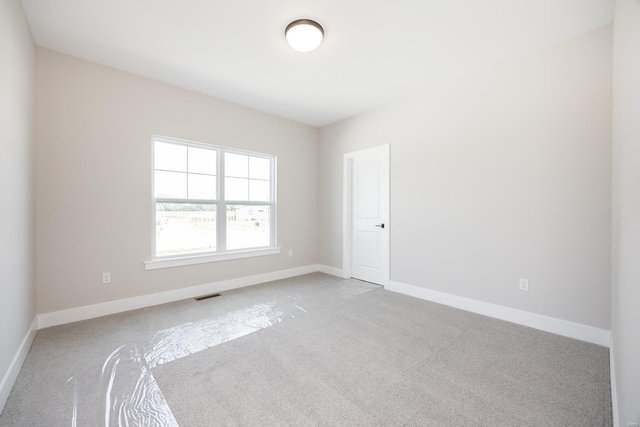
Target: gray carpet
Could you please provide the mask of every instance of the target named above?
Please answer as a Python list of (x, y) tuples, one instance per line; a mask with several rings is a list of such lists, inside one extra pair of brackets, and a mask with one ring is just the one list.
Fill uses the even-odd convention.
[(495, 426), (611, 426), (607, 349), (380, 290), (375, 290), (303, 319), (269, 328), (154, 369), (154, 375), (179, 424), (187, 426), (231, 425), (421, 425), (447, 426), (470, 425)]
[(611, 420), (608, 349), (385, 291), (367, 283), (314, 274), (225, 293), (220, 297), (198, 302), (191, 300), (40, 330), (0, 418), (0, 426), (225, 426), (302, 425), (541, 426), (610, 426)]

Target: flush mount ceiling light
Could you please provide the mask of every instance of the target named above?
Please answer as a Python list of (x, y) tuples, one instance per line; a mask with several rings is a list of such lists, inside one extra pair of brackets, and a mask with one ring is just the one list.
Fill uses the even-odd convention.
[(285, 28), (285, 36), (289, 45), (295, 50), (301, 52), (309, 52), (317, 48), (322, 42), (324, 35), (324, 31), (321, 25), (312, 20), (306, 19), (300, 19), (292, 22)]

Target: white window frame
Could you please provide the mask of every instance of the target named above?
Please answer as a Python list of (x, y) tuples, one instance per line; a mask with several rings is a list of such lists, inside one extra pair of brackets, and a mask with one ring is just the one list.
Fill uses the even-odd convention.
[[(281, 248), (277, 247), (276, 222), (277, 213), (276, 192), (276, 156), (274, 155), (179, 139), (154, 135), (151, 139), (151, 172), (152, 238), (152, 260), (145, 262), (145, 270), (196, 264), (234, 259), (277, 254), (281, 253)], [(189, 147), (211, 150), (216, 152), (216, 199), (208, 199), (204, 200), (192, 199), (155, 198), (155, 146), (156, 142), (165, 143)], [(185, 254), (175, 254), (163, 256), (156, 256), (156, 203), (210, 203), (216, 205), (216, 250)], [(261, 158), (270, 160), (270, 201), (266, 202), (230, 200), (225, 199), (225, 153), (237, 154)], [(226, 250), (227, 212), (227, 205), (264, 206), (269, 207), (270, 245), (264, 247)]]

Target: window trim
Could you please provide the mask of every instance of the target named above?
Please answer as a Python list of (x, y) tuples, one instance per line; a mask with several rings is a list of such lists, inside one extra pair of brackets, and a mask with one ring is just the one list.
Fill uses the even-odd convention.
[[(144, 263), (146, 270), (243, 258), (276, 254), (281, 253), (281, 248), (277, 246), (277, 185), (276, 181), (277, 159), (276, 155), (245, 150), (157, 135), (151, 135), (151, 193), (152, 217), (151, 226), (152, 230), (151, 255), (151, 260)], [(165, 143), (211, 150), (216, 151), (216, 199), (189, 199), (155, 198), (155, 146), (156, 142)], [(199, 203), (214, 204), (216, 208), (216, 250), (184, 254), (156, 255), (156, 203)], [(268, 159), (270, 163), (270, 201), (247, 201), (225, 200), (225, 165), (224, 158), (226, 153), (230, 153)], [(244, 205), (267, 206), (270, 211), (269, 220), (270, 241), (268, 246), (246, 248), (226, 250), (227, 212), (227, 205)]]
[(245, 258), (280, 254), (282, 247), (274, 247), (272, 248), (249, 249), (234, 251), (230, 251), (223, 253), (209, 253), (178, 257), (171, 257), (159, 258), (144, 262), (145, 266), (145, 270), (151, 270), (165, 268), (182, 266), (222, 261)]

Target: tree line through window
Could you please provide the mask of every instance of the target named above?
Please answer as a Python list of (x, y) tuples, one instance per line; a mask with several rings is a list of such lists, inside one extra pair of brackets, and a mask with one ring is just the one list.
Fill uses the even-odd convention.
[(160, 137), (153, 137), (153, 198), (155, 218), (154, 255), (157, 258), (222, 253), (262, 248), (275, 247), (275, 190), (274, 186), (275, 166), (275, 156)]

